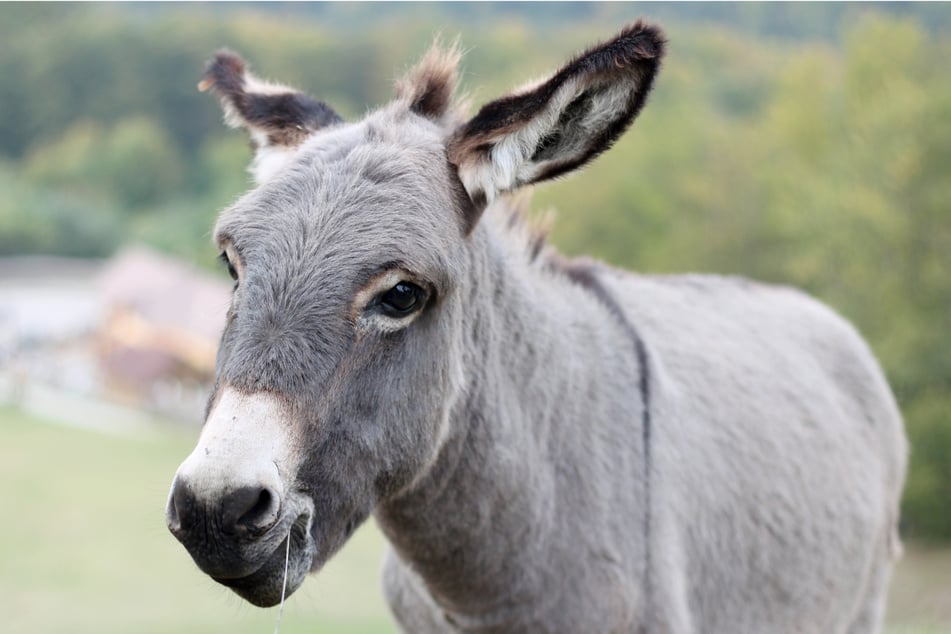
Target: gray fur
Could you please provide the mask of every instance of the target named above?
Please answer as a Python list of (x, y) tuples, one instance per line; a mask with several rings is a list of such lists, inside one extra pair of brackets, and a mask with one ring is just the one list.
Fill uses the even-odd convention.
[[(530, 238), (513, 229), (511, 201), (504, 196), (491, 203), (471, 232), (460, 221), (459, 178), (445, 156), (453, 130), (410, 110), (404, 99), (353, 123), (314, 132), (283, 170), (220, 216), (215, 238), (239, 256), (242, 272), (218, 359), (218, 385), (279, 395), (295, 415), (299, 473), (287, 475), (313, 502), (314, 571), (373, 513), (392, 546), (383, 574), (384, 592), (404, 632), (858, 633), (880, 631), (888, 578), (899, 548), (896, 528), (907, 450), (900, 415), (877, 363), (853, 328), (829, 309), (797, 291), (734, 278), (636, 275), (595, 263), (564, 262), (550, 249), (533, 258)], [(410, 325), (390, 331), (376, 328), (353, 299), (381, 270), (409, 271), (433, 290), (425, 309)]]

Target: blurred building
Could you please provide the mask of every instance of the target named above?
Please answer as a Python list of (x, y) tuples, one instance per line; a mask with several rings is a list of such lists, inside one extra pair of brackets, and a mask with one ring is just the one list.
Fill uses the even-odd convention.
[(199, 422), (214, 370), (216, 349), (230, 299), (230, 285), (221, 279), (145, 247), (130, 247), (104, 262), (38, 257), (0, 259), (0, 400), (26, 400), (32, 387), (52, 388), (64, 396), (108, 401), (178, 419)]

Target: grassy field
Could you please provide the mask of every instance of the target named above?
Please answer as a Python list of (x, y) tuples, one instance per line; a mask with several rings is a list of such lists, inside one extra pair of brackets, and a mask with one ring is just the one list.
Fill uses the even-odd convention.
[[(9, 410), (0, 410), (0, 488), (5, 509), (0, 524), (0, 601), (4, 614), (0, 631), (12, 633), (104, 633), (273, 632), (278, 610), (253, 608), (200, 573), (164, 525), (164, 505), (173, 472), (195, 443), (195, 433), (161, 429), (143, 438), (118, 437), (42, 423)], [(396, 632), (383, 602), (377, 579), (384, 544), (382, 538), (371, 524), (363, 528), (321, 574), (312, 578), (288, 601), (281, 626), (281, 633), (337, 632), (351, 634)]]
[[(2, 632), (39, 634), (56, 633), (272, 632), (278, 611), (253, 608), (201, 574), (164, 526), (163, 508), (173, 472), (194, 444), (195, 432), (161, 428), (137, 438), (120, 437), (48, 424), (9, 410), (0, 409), (0, 489), (5, 509), (0, 524), (0, 599), (4, 614)], [(360, 530), (342, 552), (320, 574), (308, 580), (287, 603), (281, 633), (385, 634), (396, 631), (383, 603), (377, 579), (384, 543), (371, 523)], [(889, 634), (951, 633), (951, 550), (910, 545), (893, 584)]]

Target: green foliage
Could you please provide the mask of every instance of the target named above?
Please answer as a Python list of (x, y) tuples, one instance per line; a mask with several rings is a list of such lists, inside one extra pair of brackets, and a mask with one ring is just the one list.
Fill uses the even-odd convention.
[(99, 197), (114, 201), (129, 210), (138, 211), (161, 200), (176, 195), (182, 182), (183, 172), (182, 160), (165, 131), (149, 118), (133, 117), (120, 121), (112, 130), (103, 130), (101, 126), (89, 121), (81, 121), (70, 127), (61, 138), (36, 148), (27, 159), (27, 174), (40, 184), (81, 194), (89, 198)]
[[(908, 532), (951, 540), (951, 422), (951, 192), (951, 79), (943, 62), (951, 56), (951, 11), (938, 5), (714, 5), (650, 5), (649, 17), (661, 16), (672, 45), (650, 105), (611, 153), (578, 177), (539, 188), (537, 206), (560, 211), (552, 239), (567, 253), (591, 253), (619, 265), (650, 272), (705, 271), (742, 275), (804, 287), (857, 323), (882, 361), (906, 417), (914, 452), (904, 508)], [(98, 5), (52, 11), (40, 5), (0, 5), (0, 153), (9, 163), (0, 173), (0, 253), (45, 251), (89, 255), (109, 253), (121, 239), (141, 239), (193, 260), (212, 262), (209, 231), (215, 212), (249, 187), (245, 166), (250, 156), (243, 134), (223, 129), (215, 100), (194, 90), (204, 60), (221, 45), (243, 52), (260, 74), (289, 82), (318, 96), (352, 119), (388, 97), (393, 77), (424, 50), (434, 33), (458, 34), (469, 51), (463, 77), (477, 104), (554, 68), (568, 53), (604, 36), (632, 17), (628, 6), (616, 4), (516, 5), (302, 5), (178, 7)]]
[(148, 119), (140, 117), (121, 121), (110, 134), (103, 149), (103, 168), (111, 190), (122, 204), (131, 209), (138, 209), (174, 195), (182, 182), (182, 161), (164, 130)]
[(905, 407), (909, 425), (910, 440), (914, 449), (904, 500), (904, 520), (912, 534), (931, 537), (942, 537), (951, 534), (951, 515), (947, 510), (948, 500), (951, 500), (951, 461), (948, 456), (948, 449), (951, 445), (951, 427), (948, 423), (948, 394), (920, 394)]
[(54, 254), (79, 257), (102, 257), (111, 253), (120, 242), (121, 218), (113, 208), (88, 202), (61, 192), (45, 190), (32, 186), (9, 168), (0, 167), (0, 228), (0, 256), (20, 254)]

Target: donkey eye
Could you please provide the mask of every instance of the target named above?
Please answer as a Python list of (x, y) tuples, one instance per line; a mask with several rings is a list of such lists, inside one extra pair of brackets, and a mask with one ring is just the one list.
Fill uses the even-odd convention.
[(421, 287), (409, 282), (399, 282), (395, 286), (381, 294), (378, 299), (382, 312), (389, 317), (403, 317), (422, 307), (425, 299), (425, 293)]
[(238, 274), (234, 266), (230, 260), (226, 252), (220, 252), (219, 258), (226, 266), (229, 274), (236, 283), (238, 280)]

